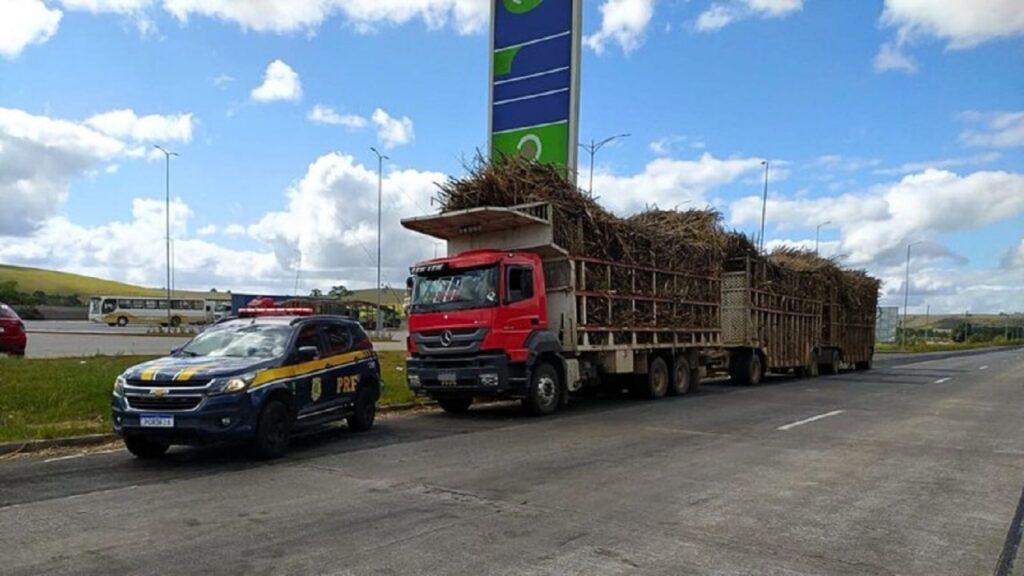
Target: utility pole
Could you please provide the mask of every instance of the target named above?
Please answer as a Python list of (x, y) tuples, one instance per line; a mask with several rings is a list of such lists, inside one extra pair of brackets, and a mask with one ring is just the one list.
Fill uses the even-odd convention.
[(759, 250), (762, 254), (764, 251), (764, 237), (765, 233), (766, 211), (769, 175), (769, 162), (767, 159), (761, 162), (765, 169), (765, 174), (763, 198), (761, 224), (759, 243)]
[(815, 254), (818, 255), (819, 253), (819, 249), (820, 231), (822, 227), (831, 224), (831, 221), (825, 221), (825, 222), (818, 224), (816, 229), (815, 250)]
[(903, 328), (901, 332), (901, 348), (905, 349), (906, 343), (907, 321), (908, 313), (909, 293), (910, 271), (910, 262), (911, 248), (916, 245), (923, 243), (923, 241), (919, 241), (908, 244), (907, 248), (906, 267), (905, 290), (904, 315), (903, 318)]
[(167, 326), (171, 327), (171, 307), (172, 289), (171, 266), (171, 249), (170, 226), (170, 207), (169, 203), (170, 189), (170, 160), (171, 156), (180, 156), (175, 152), (169, 151), (158, 145), (153, 146), (163, 153), (166, 159), (165, 184), (166, 247), (166, 275), (167, 297)]
[(296, 271), (294, 289), (293, 293), (296, 297), (300, 297), (299, 290), (299, 281), (301, 269), (302, 253), (299, 249), (293, 249), (298, 255), (298, 259), (296, 265)]
[(383, 332), (382, 315), (382, 280), (381, 276), (382, 272), (381, 264), (382, 244), (382, 181), (383, 161), (391, 159), (380, 153), (374, 146), (370, 149), (375, 153), (378, 158), (378, 223), (377, 246), (377, 308), (375, 328), (377, 332)]
[(930, 321), (930, 304), (926, 306), (926, 341), (930, 341), (931, 332)]
[(598, 151), (606, 145), (617, 139), (631, 137), (630, 133), (625, 133), (609, 137), (599, 142), (592, 139), (590, 145), (581, 143), (580, 146), (589, 153), (590, 157), (589, 184), (588, 193), (589, 197), (593, 198), (593, 188), (594, 170), (595, 156)]

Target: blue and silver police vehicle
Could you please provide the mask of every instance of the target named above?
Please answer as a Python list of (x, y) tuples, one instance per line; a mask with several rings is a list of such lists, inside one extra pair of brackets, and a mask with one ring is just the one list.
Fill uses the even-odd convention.
[(380, 365), (370, 340), (357, 322), (338, 316), (280, 315), (313, 312), (300, 310), (254, 310), (250, 316), (216, 323), (167, 357), (134, 366), (116, 379), (112, 399), (112, 423), (130, 452), (141, 459), (162, 457), (171, 445), (193, 445), (225, 441), (246, 441), (258, 457), (273, 458), (285, 453), (292, 433), (344, 418), (352, 431), (366, 431), (373, 425), (381, 389)]

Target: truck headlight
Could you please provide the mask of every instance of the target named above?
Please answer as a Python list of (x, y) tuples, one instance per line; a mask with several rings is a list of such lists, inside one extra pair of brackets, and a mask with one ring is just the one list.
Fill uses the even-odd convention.
[(118, 376), (115, 381), (113, 389), (113, 394), (120, 396), (124, 394), (124, 388), (127, 382), (123, 376)]
[(421, 385), (419, 376), (416, 374), (408, 374), (407, 378), (408, 386), (412, 389), (419, 388)]
[(246, 391), (255, 378), (255, 374), (248, 374), (240, 376), (217, 380), (213, 384), (208, 391), (208, 395), (214, 395), (238, 393)]
[(494, 387), (498, 386), (499, 382), (499, 375), (496, 373), (484, 373), (479, 376), (479, 380), (482, 386), (490, 387)]

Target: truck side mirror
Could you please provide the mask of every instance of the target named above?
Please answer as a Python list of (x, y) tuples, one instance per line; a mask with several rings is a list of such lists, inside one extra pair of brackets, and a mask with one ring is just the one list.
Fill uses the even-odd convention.
[(406, 282), (406, 286), (407, 290), (412, 290), (414, 286), (414, 280), (412, 276), (408, 276)]

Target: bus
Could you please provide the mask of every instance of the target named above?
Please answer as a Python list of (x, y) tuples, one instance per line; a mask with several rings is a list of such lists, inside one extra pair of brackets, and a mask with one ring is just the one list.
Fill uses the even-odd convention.
[(108, 296), (98, 296), (90, 298), (89, 320), (98, 323), (104, 323), (110, 326), (126, 326), (130, 324), (153, 324), (168, 325), (168, 315), (170, 325), (175, 327), (188, 324), (204, 324), (212, 321), (212, 313), (219, 302), (197, 299), (179, 298), (170, 300), (150, 297)]

